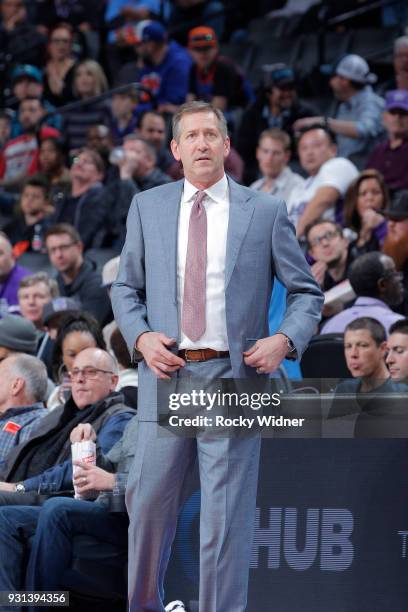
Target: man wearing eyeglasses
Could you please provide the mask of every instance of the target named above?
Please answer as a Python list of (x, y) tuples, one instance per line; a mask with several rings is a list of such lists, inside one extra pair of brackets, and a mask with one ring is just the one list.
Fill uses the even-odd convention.
[(90, 348), (82, 351), (76, 357), (70, 374), (72, 385), (72, 396), (64, 405), (57, 408), (44, 418), (36, 431), (36, 435), (10, 453), (0, 473), (0, 505), (36, 505), (38, 501), (38, 493), (49, 494), (72, 489), (72, 472), (70, 434), (75, 427), (82, 423), (89, 423), (98, 435), (98, 442), (102, 452), (107, 453), (120, 438), (127, 423), (135, 415), (136, 411), (124, 405), (122, 395), (115, 392), (118, 378), (116, 361), (106, 352), (97, 348)]
[(45, 236), (45, 242), (49, 258), (52, 265), (58, 273), (56, 278), (61, 296), (72, 298), (80, 303), (82, 309), (94, 315), (102, 326), (113, 320), (109, 297), (106, 289), (102, 287), (102, 277), (96, 270), (96, 265), (83, 257), (83, 243), (78, 232), (72, 225), (65, 223), (59, 223), (49, 228)]

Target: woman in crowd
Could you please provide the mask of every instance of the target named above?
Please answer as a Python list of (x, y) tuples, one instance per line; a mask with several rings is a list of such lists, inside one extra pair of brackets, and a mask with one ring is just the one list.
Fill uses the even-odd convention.
[(46, 177), (50, 186), (50, 198), (53, 202), (55, 196), (60, 193), (64, 194), (70, 191), (71, 182), (69, 170), (66, 164), (64, 149), (62, 143), (56, 138), (49, 137), (44, 139), (40, 145), (39, 160), (41, 173)]
[(67, 315), (63, 320), (55, 342), (53, 354), (53, 375), (54, 381), (58, 384), (47, 403), (48, 408), (52, 410), (57, 406), (65, 402), (70, 394), (70, 382), (68, 377), (68, 373), (72, 367), (75, 358), (78, 353), (87, 348), (93, 348), (98, 347), (106, 351), (106, 347), (100, 326), (93, 316), (85, 312)]
[(389, 207), (389, 195), (382, 175), (375, 170), (369, 169), (362, 172), (350, 186), (345, 196), (344, 213), (344, 224), (358, 235), (352, 245), (353, 252), (355, 256), (371, 251), (381, 250), (387, 231), (387, 222), (380, 212)]
[(73, 83), (74, 71), (76, 60), (73, 54), (73, 29), (71, 25), (67, 23), (62, 23), (57, 25), (51, 30), (48, 40), (48, 60), (45, 68), (44, 85), (44, 94), (46, 99), (56, 106), (60, 106), (72, 101), (74, 97), (73, 90)]
[(90, 127), (96, 125), (110, 125), (110, 111), (105, 101), (98, 102), (94, 102), (87, 104), (87, 100), (99, 95), (108, 90), (108, 84), (106, 76), (102, 68), (98, 62), (88, 59), (79, 63), (75, 68), (74, 75), (73, 90), (76, 101), (81, 101), (84, 103), (79, 108), (64, 114), (63, 119), (63, 132), (68, 150), (72, 153), (85, 145), (87, 138), (87, 133)]

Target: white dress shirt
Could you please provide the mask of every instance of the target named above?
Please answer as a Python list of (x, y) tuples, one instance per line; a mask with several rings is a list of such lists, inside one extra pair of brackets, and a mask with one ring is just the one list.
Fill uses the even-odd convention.
[(177, 294), (179, 318), (180, 340), (179, 349), (194, 348), (210, 348), (220, 351), (228, 350), (225, 304), (225, 274), (226, 248), (229, 213), (229, 189), (227, 179), (225, 175), (220, 180), (209, 188), (204, 190), (207, 195), (203, 201), (207, 216), (207, 256), (206, 279), (206, 329), (202, 337), (196, 342), (191, 341), (183, 332), (181, 328), (181, 318), (183, 303), (184, 283), (189, 224), (191, 209), (198, 190), (186, 178), (181, 199), (178, 230), (177, 275)]

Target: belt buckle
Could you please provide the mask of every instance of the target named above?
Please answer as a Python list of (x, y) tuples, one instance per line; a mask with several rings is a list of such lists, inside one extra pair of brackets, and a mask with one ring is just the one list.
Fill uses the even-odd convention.
[[(185, 354), (184, 358), (186, 362), (200, 362), (205, 360), (204, 356), (204, 352), (203, 349), (185, 349)], [(191, 352), (192, 353), (197, 353), (199, 350), (201, 353), (201, 358), (197, 358), (195, 359), (193, 358), (189, 358), (188, 354)]]

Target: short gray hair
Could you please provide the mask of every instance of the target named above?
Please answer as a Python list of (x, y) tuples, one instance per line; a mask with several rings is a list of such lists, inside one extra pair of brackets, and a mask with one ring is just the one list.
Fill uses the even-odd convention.
[(57, 281), (49, 276), (46, 272), (41, 271), (27, 276), (22, 279), (19, 284), (19, 289), (33, 286), (42, 283), (46, 285), (49, 291), (52, 299), (59, 296), (59, 290)]
[(157, 160), (157, 155), (156, 151), (154, 147), (150, 142), (136, 134), (130, 134), (124, 137), (123, 142), (133, 142), (138, 141), (143, 144), (145, 150), (145, 154), (156, 164)]
[(224, 140), (228, 137), (228, 132), (227, 123), (224, 114), (220, 110), (209, 103), (201, 101), (192, 101), (182, 105), (177, 112), (173, 115), (172, 122), (172, 129), (173, 139), (177, 142), (179, 142), (180, 136), (180, 123), (182, 118), (186, 115), (200, 113), (213, 113), (216, 117), (218, 123), (218, 127)]
[(9, 364), (11, 371), (15, 376), (23, 378), (25, 382), (25, 392), (28, 400), (35, 402), (45, 402), (47, 395), (48, 379), (47, 370), (43, 362), (39, 359), (33, 356), (26, 354), (16, 354), (9, 357)]
[(394, 41), (394, 53), (398, 52), (401, 48), (406, 47), (408, 47), (408, 36), (401, 36)]

